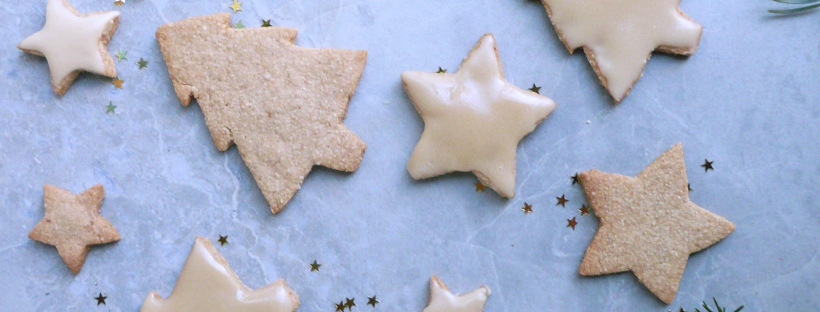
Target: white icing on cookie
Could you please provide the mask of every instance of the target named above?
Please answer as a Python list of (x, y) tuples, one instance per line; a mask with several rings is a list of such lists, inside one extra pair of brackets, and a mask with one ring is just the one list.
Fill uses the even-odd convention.
[(454, 295), (444, 283), (439, 278), (434, 275), (431, 279), (430, 288), (430, 300), (426, 308), (421, 312), (482, 312), (484, 308), (487, 299), (490, 294), (490, 289), (485, 286), (480, 287), (468, 293), (459, 295)]
[(678, 6), (680, 0), (542, 0), (558, 33), (570, 52), (584, 46), (590, 61), (597, 68), (605, 86), (617, 102), (623, 99), (637, 80), (642, 75), (642, 71), (653, 50), (688, 55), (695, 53), (703, 28), (682, 12)]
[(298, 296), (288, 286), (285, 281), (280, 279), (274, 283), (260, 289), (252, 290), (243, 284), (224, 258), (217, 251), (208, 239), (198, 237), (194, 245), (172, 293), (167, 299), (162, 299), (158, 293), (154, 292), (150, 293), (141, 307), (140, 312), (173, 312), (180, 311), (223, 312), (295, 312), (299, 304)]
[(425, 129), (408, 162), (408, 170), (415, 179), (422, 179), (454, 171), (473, 171), (482, 182), (504, 197), (513, 197), (515, 192), (515, 169), (517, 143), (554, 110), (555, 102), (534, 92), (522, 90), (506, 81), (496, 48), (495, 38), (490, 34), (486, 34), (465, 59), (456, 74), (443, 74), (419, 72), (405, 72), (401, 75), (406, 91), (425, 123)]

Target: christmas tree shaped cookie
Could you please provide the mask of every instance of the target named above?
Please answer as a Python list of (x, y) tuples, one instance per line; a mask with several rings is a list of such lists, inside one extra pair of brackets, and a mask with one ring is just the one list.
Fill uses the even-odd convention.
[(248, 29), (233, 29), (229, 23), (229, 13), (191, 18), (162, 26), (157, 32), (157, 38), (177, 95), (183, 105), (187, 105), (195, 97), (202, 109), (208, 127), (218, 149), (223, 152), (235, 143), (244, 161), (251, 171), (274, 213), (279, 213), (297, 190), (314, 165), (319, 165), (342, 171), (355, 171), (360, 164), (365, 148), (364, 142), (342, 123), (350, 100), (357, 86), (365, 65), (366, 52), (335, 49), (319, 49), (299, 47), (294, 44), (297, 31), (291, 28), (271, 27)]
[(579, 270), (581, 275), (596, 275), (632, 271), (647, 288), (667, 304), (672, 302), (676, 295), (689, 255), (704, 249), (720, 241), (734, 231), (735, 227), (731, 222), (690, 202), (682, 144), (677, 144), (660, 156), (635, 177), (630, 177), (593, 170), (580, 174), (580, 180), (592, 208), (600, 220), (600, 226), (587, 250)]
[(635, 82), (641, 77), (643, 68), (654, 51), (683, 55), (691, 55), (695, 53), (702, 33), (702, 27), (679, 9), (679, 0), (541, 0), (559, 37), (571, 53), (578, 48), (582, 47), (597, 76), (616, 102), (620, 101), (628, 94)]
[(209, 239), (197, 237), (189, 256), (180, 274), (173, 292), (167, 299), (163, 299), (157, 292), (151, 292), (143, 303), (140, 312), (168, 312), (191, 311), (226, 312), (295, 312), (299, 305), (298, 296), (290, 289), (285, 281), (281, 279), (263, 288), (252, 290), (244, 285), (225, 259), (215, 248)]

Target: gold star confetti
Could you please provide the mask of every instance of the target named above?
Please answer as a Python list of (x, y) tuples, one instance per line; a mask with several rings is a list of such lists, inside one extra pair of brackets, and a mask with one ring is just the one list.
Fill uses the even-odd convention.
[(372, 296), (374, 297), (368, 297), (368, 302), (367, 304), (372, 306), (374, 309), (376, 306), (376, 304), (380, 303), (379, 299), (378, 301), (376, 295)]
[(117, 56), (119, 62), (124, 61), (122, 60), (127, 60), (126, 55), (127, 55), (127, 51), (125, 51), (120, 48), (116, 55), (116, 58)]
[(241, 7), (242, 2), (238, 2), (237, 0), (233, 0), (233, 4), (229, 6), (233, 11), (233, 13), (235, 13), (242, 10)]
[(319, 272), (321, 265), (320, 263), (319, 265), (315, 259), (314, 262), (310, 264), (311, 270), (309, 271), (314, 272)]
[(486, 186), (480, 182), (478, 182), (474, 184), (476, 193), (477, 192), (485, 192), (485, 190)]
[(580, 184), (578, 173), (577, 172), (571, 177), (572, 183), (572, 185), (579, 184)]
[(219, 242), (221, 246), (223, 246), (228, 243), (227, 238), (228, 238), (227, 234), (226, 236), (219, 235), (219, 237), (218, 242)]
[(700, 165), (705, 169), (705, 172), (707, 172), (710, 170), (714, 170), (713, 166), (714, 161), (710, 161), (707, 159), (706, 158), (704, 164)]
[(124, 80), (122, 80), (117, 77), (112, 81), (113, 85), (114, 83), (115, 89), (122, 89), (123, 87)]
[(443, 69), (440, 67), (439, 67), (437, 72), (435, 73), (444, 74), (442, 73), (447, 73), (447, 69)]
[(563, 196), (557, 197), (556, 196), (557, 202), (556, 206), (559, 205), (560, 205), (563, 207), (565, 207), (565, 204), (570, 201), (566, 199), (564, 194), (561, 195)]
[(265, 20), (263, 18), (261, 27), (272, 27), (271, 23), (271, 19)]
[(525, 214), (529, 214), (529, 213), (533, 212), (532, 207), (532, 205), (525, 202), (523, 207), (521, 209)]
[(582, 204), (582, 206), (579, 210), (581, 214), (581, 216), (588, 215), (590, 213), (589, 206), (584, 204)]
[(115, 5), (122, 7), (123, 4), (125, 4), (126, 0), (115, 0), (114, 2), (114, 6)]
[(568, 225), (567, 223), (567, 227), (571, 227), (574, 231), (575, 230), (575, 226), (578, 224), (575, 217), (571, 218), (573, 219), (567, 219)]
[(346, 300), (345, 305), (348, 309), (349, 311), (352, 310), (352, 307), (356, 306), (355, 302), (355, 298), (345, 298)]
[(105, 296), (100, 293), (99, 293), (97, 297), (94, 298), (97, 302), (98, 307), (100, 304), (105, 305), (106, 305), (105, 299), (106, 301), (107, 297), (108, 296)]
[(541, 87), (537, 86), (534, 84), (533, 85), (529, 90), (536, 93), (540, 94), (540, 91)]
[(339, 312), (343, 312), (345, 308), (344, 300), (339, 302), (341, 303), (335, 304), (336, 310), (334, 311)]
[(140, 58), (140, 60), (135, 64), (137, 64), (139, 69), (141, 70), (147, 68), (148, 62), (142, 58)]
[(112, 105), (114, 104), (110, 101), (108, 105), (104, 106), (106, 107), (106, 114), (111, 113), (115, 113), (115, 109), (118, 107), (116, 105)]

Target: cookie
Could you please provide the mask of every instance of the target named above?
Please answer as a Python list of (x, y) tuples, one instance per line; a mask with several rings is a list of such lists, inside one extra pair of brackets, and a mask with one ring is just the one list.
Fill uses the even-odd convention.
[(690, 202), (682, 145), (678, 143), (660, 156), (635, 177), (630, 177), (593, 170), (580, 174), (580, 180), (592, 209), (600, 220), (599, 227), (585, 254), (579, 270), (581, 275), (596, 275), (632, 271), (647, 288), (665, 303), (670, 304), (675, 298), (689, 255), (704, 249), (720, 241), (734, 231), (735, 227), (731, 222)]
[(292, 28), (270, 27), (247, 29), (232, 29), (229, 23), (230, 14), (217, 14), (191, 18), (161, 26), (156, 35), (176, 93), (182, 104), (187, 106), (195, 97), (202, 110), (208, 127), (218, 149), (224, 151), (235, 144), (274, 213), (280, 212), (297, 190), (315, 164), (337, 170), (351, 172), (357, 170), (367, 145), (342, 123), (366, 62), (367, 51), (304, 48), (293, 44), (298, 31)]
[(118, 24), (119, 12), (110, 11), (81, 14), (66, 0), (48, 0), (46, 11), (46, 21), (44, 27), (39, 31), (23, 40), (17, 47), (23, 51), (37, 55), (44, 56), (47, 60), (51, 74), (51, 82), (54, 93), (63, 96), (81, 71), (85, 71), (109, 77), (116, 77), (116, 68), (113, 59), (107, 50), (107, 45)]
[(46, 184), (44, 188), (44, 201), (45, 215), (29, 234), (29, 238), (47, 244), (55, 246), (63, 260), (74, 274), (79, 273), (93, 245), (104, 244), (120, 240), (120, 235), (111, 222), (99, 214), (104, 194), (104, 189), (102, 185), (97, 185), (77, 195), (58, 187)]
[(172, 293), (167, 299), (162, 299), (158, 293), (152, 291), (143, 302), (140, 312), (212, 311), (210, 312), (295, 312), (299, 305), (299, 299), (295, 292), (281, 279), (263, 288), (252, 290), (244, 285), (225, 259), (216, 249), (209, 239), (201, 237), (197, 237)]
[(455, 295), (450, 290), (437, 276), (433, 275), (430, 281), (430, 296), (428, 306), (421, 312), (479, 312), (483, 311), (487, 299), (491, 292), (487, 286), (482, 286), (466, 294)]
[(695, 53), (702, 33), (702, 26), (680, 10), (678, 0), (541, 0), (559, 37), (571, 54), (581, 46), (600, 81), (617, 103), (623, 99), (642, 75), (643, 68), (648, 61), (653, 51), (682, 55), (691, 55)]
[(408, 162), (408, 170), (413, 179), (423, 179), (457, 171), (472, 171), (482, 183), (496, 191), (499, 195), (509, 198), (515, 195), (516, 151), (519, 141), (545, 119), (557, 107), (554, 101), (537, 93), (521, 89), (509, 83), (505, 78), (493, 34), (485, 34), (464, 60), (456, 74), (404, 71), (401, 76), (406, 92), (424, 121), (424, 130)]

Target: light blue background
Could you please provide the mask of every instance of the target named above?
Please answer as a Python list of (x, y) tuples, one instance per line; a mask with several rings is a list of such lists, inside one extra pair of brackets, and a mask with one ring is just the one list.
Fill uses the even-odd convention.
[[(174, 0), (129, 0), (122, 8), (120, 25), (108, 48), (112, 54), (121, 48), (128, 51), (127, 60), (116, 64), (125, 89), (115, 90), (109, 79), (83, 74), (62, 98), (52, 94), (45, 59), (20, 52), (15, 45), (44, 24), (45, 1), (15, 1), (0, 6), (5, 25), (0, 28), (0, 121), (0, 311), (136, 311), (151, 289), (169, 296), (195, 237), (229, 235), (230, 244), (219, 248), (245, 283), (254, 289), (284, 277), (301, 298), (300, 311), (329, 311), (344, 297), (356, 297), (356, 311), (371, 311), (365, 298), (376, 293), (381, 302), (374, 311), (421, 311), (427, 302), (429, 275), (438, 274), (455, 292), (466, 292), (485, 283), (493, 290), (485, 311), (644, 311), (689, 310), (714, 297), (733, 309), (743, 303), (748, 311), (817, 311), (820, 292), (820, 209), (817, 196), (820, 173), (820, 12), (776, 19), (765, 10), (779, 6), (770, 1), (723, 1), (683, 0), (682, 9), (705, 27), (698, 52), (690, 59), (655, 53), (631, 94), (620, 104), (614, 106), (580, 51), (571, 56), (557, 38), (540, 3), (531, 1), (243, 0), (243, 10), (231, 18), (257, 28), (262, 18), (301, 30), (296, 43), (309, 47), (361, 49), (369, 51), (367, 66), (345, 122), (369, 145), (360, 169), (351, 175), (316, 168), (282, 214), (274, 216), (236, 150), (217, 152), (198, 106), (182, 107), (175, 96), (153, 33), (160, 25), (188, 17), (229, 11), (230, 1)], [(475, 193), (472, 174), (455, 174), (416, 183), (406, 171), (406, 161), (424, 126), (402, 89), (399, 76), (405, 70), (434, 71), (440, 66), (453, 72), (482, 34), (494, 32), (508, 80), (525, 89), (534, 83), (559, 104), (555, 112), (519, 145), (516, 197), (507, 201), (491, 192)], [(628, 273), (591, 278), (578, 276), (577, 268), (598, 224), (593, 216), (580, 217), (576, 209), (585, 201), (580, 187), (570, 185), (570, 175), (591, 168), (632, 176), (677, 141), (684, 145), (693, 202), (734, 222), (738, 229), (724, 241), (690, 258), (675, 303), (666, 307)], [(124, 238), (118, 243), (92, 249), (81, 273), (73, 276), (52, 247), (29, 240), (26, 236), (43, 214), (41, 189), (46, 182), (77, 192), (101, 182), (107, 190), (101, 213), (114, 223)], [(109, 1), (73, 0), (79, 11), (120, 10)], [(715, 161), (715, 170), (705, 173), (699, 166), (706, 157)], [(556, 207), (554, 198), (564, 193), (570, 201), (566, 208)], [(93, 299), (100, 291), (108, 296), (107, 305), (98, 307)], [(565, 227), (566, 219), (576, 216), (580, 222), (575, 232)], [(308, 264), (315, 259), (322, 264), (321, 273), (310, 273)], [(524, 202), (533, 203), (535, 212), (525, 216), (520, 209)], [(150, 61), (149, 68), (139, 71), (135, 63), (141, 57)], [(104, 113), (109, 100), (118, 106), (114, 115)]]

